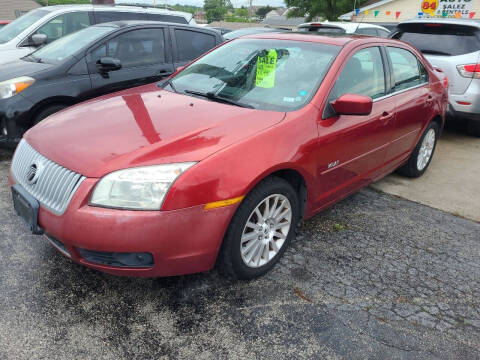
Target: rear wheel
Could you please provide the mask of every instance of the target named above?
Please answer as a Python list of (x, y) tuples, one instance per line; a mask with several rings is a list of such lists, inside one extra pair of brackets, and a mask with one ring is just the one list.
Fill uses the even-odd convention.
[(439, 128), (437, 123), (431, 122), (425, 130), (417, 145), (413, 151), (407, 163), (397, 170), (399, 173), (405, 176), (414, 178), (419, 177), (426, 171), (432, 159), (439, 133)]
[(469, 135), (477, 137), (480, 137), (480, 121), (477, 121), (469, 120), (467, 126), (467, 131)]
[(219, 262), (222, 270), (230, 277), (240, 279), (251, 279), (262, 275), (272, 268), (282, 256), (291, 240), (295, 235), (296, 227), (300, 219), (298, 197), (292, 186), (284, 179), (273, 177), (264, 180), (246, 196), (233, 217), (226, 234), (219, 257)]
[(42, 110), (36, 115), (34, 119), (33, 126), (37, 124), (51, 115), (67, 107), (68, 106), (59, 104), (57, 105), (52, 105)]

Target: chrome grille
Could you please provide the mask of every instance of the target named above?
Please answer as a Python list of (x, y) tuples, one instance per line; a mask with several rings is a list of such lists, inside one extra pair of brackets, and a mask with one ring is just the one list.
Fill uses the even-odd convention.
[(24, 187), (28, 193), (38, 200), (41, 205), (56, 214), (61, 215), (65, 212), (73, 196), (85, 177), (77, 173), (63, 167), (48, 159), (39, 153), (23, 139), (22, 139), (18, 146), (13, 159), (11, 168), (13, 177), (15, 181)]

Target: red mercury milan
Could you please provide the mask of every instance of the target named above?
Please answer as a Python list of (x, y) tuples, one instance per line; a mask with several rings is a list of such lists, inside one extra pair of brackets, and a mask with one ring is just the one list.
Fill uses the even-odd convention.
[(430, 65), (418, 51), (403, 42), (379, 38), (354, 36), (336, 37), (284, 33), (255, 35), (233, 40), (206, 54), (162, 83), (147, 85), (95, 99), (55, 114), (27, 132), (16, 150), (11, 167), (10, 181), (15, 209), (35, 234), (41, 234), (64, 255), (81, 264), (111, 274), (146, 277), (168, 276), (207, 271), (218, 262), (225, 273), (235, 278), (248, 279), (264, 274), (280, 259), (294, 236), (297, 224), (372, 182), (396, 170), (410, 177), (422, 176), (430, 163), (442, 128), (447, 107), (447, 79)]

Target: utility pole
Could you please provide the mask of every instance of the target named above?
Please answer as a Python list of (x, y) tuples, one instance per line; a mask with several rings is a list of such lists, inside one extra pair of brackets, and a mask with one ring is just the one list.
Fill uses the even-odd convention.
[(249, 21), (251, 24), (252, 16), (252, 6), (253, 0), (249, 0)]

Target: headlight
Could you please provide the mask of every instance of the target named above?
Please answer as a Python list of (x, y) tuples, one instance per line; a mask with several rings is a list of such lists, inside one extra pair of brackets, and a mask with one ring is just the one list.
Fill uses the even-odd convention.
[(1, 82), (0, 83), (0, 99), (4, 99), (9, 98), (21, 92), (30, 86), (34, 84), (35, 80), (34, 78), (23, 76), (25, 77), (21, 77)]
[(193, 161), (186, 163), (181, 163), (150, 166), (126, 169), (113, 172), (105, 176), (97, 183), (90, 201), (90, 205), (105, 207), (138, 210), (159, 210), (169, 189), (174, 182), (182, 173), (195, 164)]

